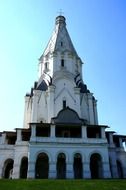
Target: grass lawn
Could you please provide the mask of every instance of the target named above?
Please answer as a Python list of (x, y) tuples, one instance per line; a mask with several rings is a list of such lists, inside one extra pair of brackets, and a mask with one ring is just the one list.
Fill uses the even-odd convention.
[(125, 179), (121, 180), (120, 179), (114, 180), (9, 180), (1, 179), (0, 182), (0, 190), (126, 190), (126, 181)]

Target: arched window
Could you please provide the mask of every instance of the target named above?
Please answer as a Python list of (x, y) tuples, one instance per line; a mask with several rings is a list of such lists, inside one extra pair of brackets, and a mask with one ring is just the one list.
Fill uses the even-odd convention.
[(61, 67), (64, 67), (64, 59), (61, 59)]
[(74, 171), (74, 178), (77, 179), (81, 179), (83, 175), (83, 171), (82, 160), (81, 154), (77, 153), (74, 155), (74, 161), (73, 165)]
[(66, 100), (63, 100), (63, 109), (67, 108), (66, 107)]
[(57, 158), (57, 178), (60, 179), (65, 179), (66, 177), (66, 157), (64, 153), (60, 153)]
[(116, 163), (117, 161), (117, 166), (118, 174), (119, 178), (123, 178), (123, 168), (121, 162), (117, 160)]
[(63, 42), (61, 40), (60, 46), (61, 44), (61, 48), (63, 46)]
[(45, 62), (45, 70), (48, 70), (49, 68), (49, 63), (47, 62)]
[(3, 173), (3, 178), (11, 179), (12, 178), (13, 166), (14, 161), (11, 159), (7, 159), (4, 164)]
[(102, 159), (100, 155), (101, 154), (95, 153), (93, 154), (92, 154), (90, 159), (90, 163), (91, 177), (96, 179), (101, 178), (102, 178), (103, 174), (102, 165)]
[(28, 162), (28, 158), (27, 157), (23, 157), (21, 161), (20, 170), (20, 178), (27, 178)]
[(47, 154), (45, 153), (40, 153), (37, 158), (36, 162), (35, 177), (39, 179), (48, 179), (49, 165), (49, 159)]

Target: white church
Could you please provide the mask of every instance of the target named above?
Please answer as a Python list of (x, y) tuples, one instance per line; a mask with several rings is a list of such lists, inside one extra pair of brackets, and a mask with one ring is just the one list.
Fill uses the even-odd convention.
[(117, 134), (113, 131), (106, 131), (108, 126), (98, 124), (97, 105), (97, 101), (84, 82), (82, 76), (82, 69), (83, 63), (81, 59), (78, 55), (74, 47), (66, 27), (66, 21), (65, 17), (60, 15), (56, 17), (54, 30), (50, 39), (44, 51), (39, 60), (39, 80), (35, 83), (30, 93), (25, 95), (24, 122), (24, 126), (21, 128), (16, 128), (15, 131), (4, 131), (0, 133), (0, 178), (19, 179), (19, 178), (38, 179), (78, 179), (107, 178), (126, 178), (126, 153), (123, 145), (126, 141), (126, 136)]

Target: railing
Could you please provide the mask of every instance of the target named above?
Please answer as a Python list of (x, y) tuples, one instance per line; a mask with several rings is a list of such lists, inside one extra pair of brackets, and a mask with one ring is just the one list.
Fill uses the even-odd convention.
[(45, 143), (62, 143), (66, 144), (68, 143), (75, 144), (73, 143), (77, 144), (81, 144), (79, 143), (85, 144), (83, 143), (90, 144), (88, 143), (93, 144), (107, 143), (107, 140), (106, 139), (98, 138), (64, 138), (60, 137), (62, 138), (56, 137), (51, 137), (53, 138), (49, 137), (32, 137), (30, 140), (30, 142)]

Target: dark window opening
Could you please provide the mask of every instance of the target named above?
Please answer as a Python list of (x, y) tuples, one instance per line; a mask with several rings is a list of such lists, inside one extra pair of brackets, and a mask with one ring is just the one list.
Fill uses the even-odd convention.
[(119, 138), (117, 136), (113, 136), (113, 139), (115, 146), (119, 148), (120, 147)]
[(20, 178), (26, 179), (27, 177), (28, 163), (28, 158), (27, 157), (23, 157), (21, 161), (20, 172)]
[(29, 131), (22, 131), (22, 141), (29, 141), (30, 139), (31, 133), (30, 129)]
[(71, 127), (73, 126), (56, 126), (56, 137), (60, 137), (71, 138), (81, 138), (82, 137), (81, 132), (81, 126), (77, 126), (79, 127), (75, 126)]
[(37, 127), (36, 130), (36, 136), (39, 137), (49, 137), (50, 135), (50, 127), (48, 126), (39, 126), (41, 127)]
[(11, 132), (7, 134), (6, 135), (7, 144), (14, 145), (16, 141), (16, 133), (11, 133)]
[(57, 169), (57, 178), (60, 179), (65, 179), (66, 177), (66, 157), (64, 153), (60, 153), (57, 158), (56, 171)]
[(61, 42), (61, 46), (63, 46), (63, 42)]
[(103, 177), (102, 174), (103, 174), (102, 163), (102, 159), (100, 155), (96, 153), (94, 153), (93, 155), (92, 153), (90, 160), (90, 164), (91, 178), (94, 179), (98, 179)]
[(48, 62), (45, 62), (45, 68), (47, 71), (48, 67)]
[(64, 59), (61, 59), (61, 66), (64, 67)]
[(101, 138), (101, 132), (100, 128), (92, 127), (87, 127), (87, 137), (90, 138)]
[(110, 133), (104, 133), (106, 134), (107, 142), (110, 143), (109, 134)]
[(63, 100), (63, 109), (67, 108), (66, 107), (66, 100)]
[(35, 168), (35, 178), (42, 179), (48, 179), (49, 169), (49, 159), (47, 154), (45, 153), (40, 153), (37, 158)]

